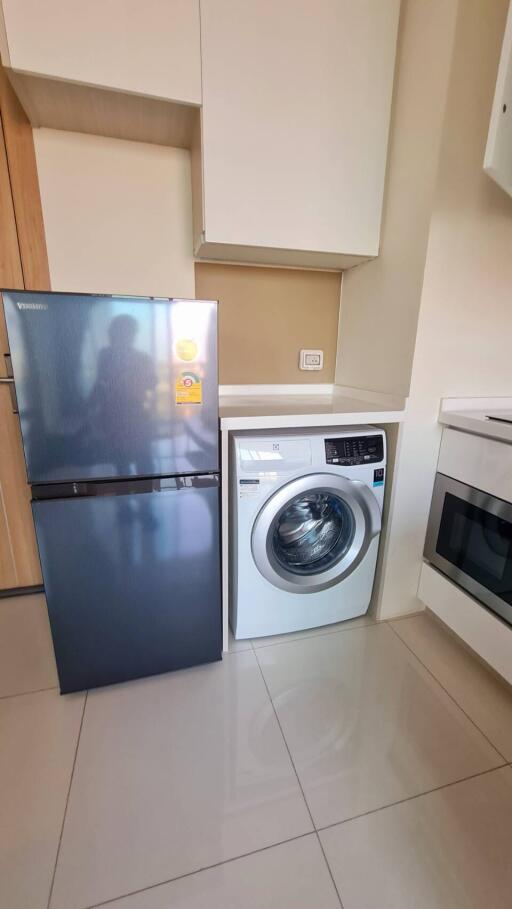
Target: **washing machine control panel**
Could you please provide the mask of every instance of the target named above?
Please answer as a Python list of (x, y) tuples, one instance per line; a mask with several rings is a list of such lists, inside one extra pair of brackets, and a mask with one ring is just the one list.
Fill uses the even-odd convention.
[(360, 436), (325, 439), (326, 463), (331, 465), (350, 466), (364, 465), (382, 461), (384, 456), (383, 443), (383, 437), (379, 435)]

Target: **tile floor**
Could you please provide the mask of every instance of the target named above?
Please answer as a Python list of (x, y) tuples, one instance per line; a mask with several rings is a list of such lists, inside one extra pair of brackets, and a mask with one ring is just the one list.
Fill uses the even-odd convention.
[(237, 643), (221, 663), (71, 696), (59, 697), (43, 596), (33, 596), (0, 601), (0, 907), (7, 909), (80, 909), (106, 905), (118, 909), (382, 909), (503, 909), (512, 903), (512, 693), (427, 613), (378, 625), (366, 619), (284, 637)]

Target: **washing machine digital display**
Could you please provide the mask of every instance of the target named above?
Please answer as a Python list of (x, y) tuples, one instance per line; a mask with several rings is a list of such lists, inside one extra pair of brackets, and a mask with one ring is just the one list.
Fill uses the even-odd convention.
[(384, 456), (383, 439), (382, 435), (372, 435), (368, 436), (360, 436), (325, 439), (326, 464), (346, 466), (354, 466), (374, 463), (382, 461)]

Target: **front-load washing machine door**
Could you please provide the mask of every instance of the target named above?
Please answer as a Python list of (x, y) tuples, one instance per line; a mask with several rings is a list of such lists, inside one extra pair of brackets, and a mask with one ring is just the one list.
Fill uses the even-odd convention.
[(367, 551), (371, 541), (381, 530), (381, 512), (377, 500), (368, 486), (360, 481), (327, 473), (306, 475), (292, 480), (270, 496), (259, 512), (254, 523), (251, 542), (253, 558), (261, 574), (276, 587), (291, 592), (310, 593), (329, 588), (349, 575), (360, 563)]

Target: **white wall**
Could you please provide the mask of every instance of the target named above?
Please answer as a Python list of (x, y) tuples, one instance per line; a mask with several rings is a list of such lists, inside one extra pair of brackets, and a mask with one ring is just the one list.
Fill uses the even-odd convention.
[(386, 186), (379, 258), (346, 272), (343, 277), (336, 380), (339, 384), (404, 396), (408, 395), (433, 196), (435, 187), (458, 0), (402, 0)]
[(512, 200), (483, 173), (482, 166), (508, 0), (461, 0), (458, 13), (437, 184), (432, 212), (411, 380), (408, 418), (404, 424), (394, 485), (387, 554), (379, 613), (383, 617), (418, 609), (416, 597), (431, 494), (439, 448), (440, 430), (436, 422), (440, 398), (512, 395)]
[(142, 295), (194, 297), (195, 291), (192, 249), (192, 212), (189, 152), (185, 150), (76, 133), (41, 128), (33, 130), (52, 285), (55, 291), (118, 293)]

